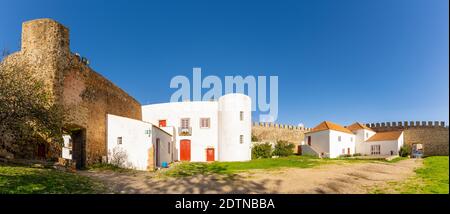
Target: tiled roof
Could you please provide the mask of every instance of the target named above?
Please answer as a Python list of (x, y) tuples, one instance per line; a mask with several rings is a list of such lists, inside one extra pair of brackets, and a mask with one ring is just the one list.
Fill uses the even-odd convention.
[(402, 133), (402, 131), (391, 131), (389, 132), (381, 132), (377, 133), (371, 137), (367, 140), (366, 140), (367, 142), (374, 141), (382, 141), (397, 140), (400, 136)]
[(348, 129), (343, 127), (343, 126), (333, 123), (329, 121), (324, 121), (312, 129), (311, 132), (314, 132), (326, 130), (333, 130), (347, 133), (352, 134), (354, 134)]
[(373, 130), (365, 125), (358, 122), (356, 122), (351, 125), (346, 128), (349, 129), (350, 131), (361, 130), (359, 129), (364, 129), (368, 130), (373, 131)]

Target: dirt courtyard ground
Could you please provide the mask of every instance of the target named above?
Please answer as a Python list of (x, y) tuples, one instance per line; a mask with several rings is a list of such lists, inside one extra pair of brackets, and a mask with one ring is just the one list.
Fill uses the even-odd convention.
[(179, 193), (183, 194), (196, 193), (301, 193), (323, 194), (332, 193), (366, 193), (373, 187), (383, 185), (391, 181), (400, 181), (414, 175), (414, 169), (422, 165), (422, 160), (414, 159), (408, 159), (393, 163), (386, 163), (382, 162), (370, 163), (357, 163), (333, 165), (325, 165), (314, 168), (301, 169), (299, 168), (288, 168), (273, 170), (254, 170), (232, 176), (212, 175), (199, 175), (190, 177), (176, 178), (160, 177), (158, 173), (140, 172), (128, 172), (124, 173), (109, 171), (80, 171), (79, 173), (105, 182), (111, 189), (115, 193), (147, 193), (154, 194)]

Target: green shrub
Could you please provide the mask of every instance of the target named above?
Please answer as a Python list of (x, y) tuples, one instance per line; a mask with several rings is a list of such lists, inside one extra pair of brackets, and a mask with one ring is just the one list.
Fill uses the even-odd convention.
[(262, 144), (257, 144), (252, 147), (252, 159), (266, 158), (270, 158), (272, 155), (272, 146), (268, 143), (264, 143)]
[(406, 157), (411, 154), (411, 147), (408, 145), (404, 145), (400, 148), (399, 152), (399, 156), (404, 157)]
[(362, 156), (362, 154), (360, 153), (355, 153), (353, 154), (354, 158), (356, 156)]
[(273, 154), (273, 155), (278, 156), (288, 156), (293, 155), (294, 151), (293, 150), (295, 146), (295, 145), (289, 142), (285, 141), (277, 141), (277, 142), (274, 149)]
[(254, 142), (259, 142), (260, 141), (258, 137), (254, 135), (251, 136), (251, 141)]

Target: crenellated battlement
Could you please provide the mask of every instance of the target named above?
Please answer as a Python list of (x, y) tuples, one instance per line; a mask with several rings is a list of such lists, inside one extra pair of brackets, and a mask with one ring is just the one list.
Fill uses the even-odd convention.
[(310, 128), (299, 126), (284, 124), (271, 123), (261, 122), (252, 122), (252, 126), (255, 127), (265, 127), (270, 128), (285, 129), (292, 130), (307, 131), (311, 131), (312, 128)]
[(367, 126), (374, 129), (384, 129), (389, 128), (396, 129), (394, 128), (401, 129), (414, 127), (427, 128), (425, 127), (432, 128), (438, 128), (436, 127), (443, 128), (447, 128), (448, 130), (448, 125), (446, 125), (444, 121), (400, 121), (396, 122), (384, 122), (370, 123), (366, 123), (366, 127)]

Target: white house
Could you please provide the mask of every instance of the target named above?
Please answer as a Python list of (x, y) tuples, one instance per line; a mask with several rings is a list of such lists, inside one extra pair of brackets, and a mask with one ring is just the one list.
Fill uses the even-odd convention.
[(355, 135), (349, 130), (337, 124), (328, 121), (324, 121), (315, 127), (309, 132), (305, 134), (305, 141), (307, 145), (311, 147), (314, 151), (322, 157), (335, 158), (345, 154), (351, 155), (355, 153)]
[[(176, 102), (148, 105), (142, 106), (142, 121), (110, 114), (107, 115), (107, 153), (106, 161), (126, 167), (141, 170), (148, 170), (168, 164), (174, 161), (194, 161), (198, 162), (213, 161), (246, 161), (251, 159), (251, 98), (243, 94), (227, 94), (214, 101)], [(64, 146), (62, 150), (62, 158), (72, 160), (72, 140), (68, 135), (64, 137)]]
[(156, 124), (160, 127), (165, 127), (173, 130), (174, 146), (174, 160), (199, 162), (212, 161), (246, 161), (251, 159), (251, 98), (243, 94), (228, 94), (219, 98), (218, 101), (198, 101), (176, 102), (148, 105), (142, 106), (142, 117), (144, 121)]
[(347, 127), (342, 126), (328, 121), (324, 121), (315, 127), (309, 132), (305, 134), (305, 145), (302, 146), (302, 154), (309, 154), (316, 155), (323, 157), (335, 158), (344, 155), (352, 155), (356, 153), (367, 155), (397, 155), (399, 150), (403, 145), (403, 131), (389, 132), (383, 132), (377, 133), (368, 127), (362, 124), (357, 122)]
[(108, 114), (107, 117), (107, 138), (108, 162), (120, 165), (127, 168), (131, 168), (139, 170), (146, 170), (161, 166), (163, 162), (170, 163), (173, 161), (173, 151), (172, 134), (150, 123), (124, 117)]
[(355, 153), (366, 154), (362, 148), (360, 147), (362, 146), (361, 142), (364, 142), (377, 133), (370, 128), (365, 125), (358, 122), (355, 123), (347, 127), (346, 128), (355, 134)]
[(377, 133), (364, 142), (360, 143), (360, 150), (362, 154), (375, 155), (398, 155), (400, 148), (404, 145), (403, 138), (403, 131), (392, 131), (390, 132), (383, 132)]

